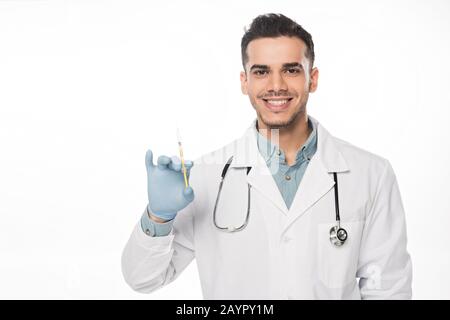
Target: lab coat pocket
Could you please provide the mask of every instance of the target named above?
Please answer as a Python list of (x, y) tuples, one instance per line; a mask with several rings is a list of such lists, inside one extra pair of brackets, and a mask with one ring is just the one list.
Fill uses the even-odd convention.
[(337, 224), (335, 223), (318, 224), (318, 237), (317, 241), (318, 247), (318, 276), (320, 281), (326, 286), (330, 288), (340, 288), (356, 280), (356, 275), (359, 252), (359, 247), (363, 223), (362, 221), (352, 221), (350, 222), (341, 222), (341, 227), (347, 231), (348, 237), (344, 244), (339, 247), (335, 246), (330, 240), (330, 229)]

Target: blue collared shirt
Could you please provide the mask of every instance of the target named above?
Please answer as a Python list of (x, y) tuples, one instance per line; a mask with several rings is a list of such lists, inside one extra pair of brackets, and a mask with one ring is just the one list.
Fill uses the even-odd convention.
[[(297, 152), (295, 164), (289, 166), (286, 161), (285, 154), (276, 143), (275, 145), (257, 130), (257, 122), (255, 122), (254, 131), (256, 135), (259, 152), (260, 152), (266, 163), (269, 168), (274, 168), (274, 161), (277, 161), (278, 169), (273, 173), (273, 177), (285, 202), (288, 209), (291, 205), (304, 174), (310, 161), (317, 149), (317, 129), (315, 124), (308, 118), (308, 126), (312, 130), (309, 136), (301, 148)], [(160, 236), (165, 236), (169, 234), (172, 229), (173, 219), (163, 223), (157, 223), (149, 218), (146, 210), (141, 217), (141, 226), (143, 230), (147, 235)]]
[(258, 148), (268, 167), (271, 168), (276, 168), (273, 163), (278, 166), (278, 170), (273, 173), (273, 177), (276, 183), (288, 209), (290, 208), (298, 188), (309, 163), (317, 149), (317, 129), (315, 124), (308, 118), (308, 125), (311, 131), (311, 132), (307, 139), (301, 148), (297, 151), (295, 163), (290, 166), (286, 163), (285, 153), (281, 150), (277, 144), (274, 144), (258, 131), (256, 122), (254, 129), (257, 137)]

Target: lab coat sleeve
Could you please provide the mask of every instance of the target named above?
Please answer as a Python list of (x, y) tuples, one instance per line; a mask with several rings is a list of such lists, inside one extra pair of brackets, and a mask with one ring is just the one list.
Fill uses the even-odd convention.
[(360, 279), (359, 286), (362, 299), (411, 299), (412, 293), (411, 285), (412, 281), (412, 266), (410, 256), (407, 250), (407, 236), (405, 216), (404, 210), (396, 177), (390, 163), (386, 160), (384, 171), (379, 180), (375, 196), (365, 222), (361, 243), (357, 275)]
[(122, 253), (122, 271), (125, 281), (133, 290), (143, 293), (150, 293), (166, 285), (176, 279), (180, 274), (194, 258), (193, 231), (193, 219), (194, 203), (190, 203), (185, 209), (179, 211), (174, 220), (173, 227), (170, 233), (166, 236), (158, 236), (152, 237), (147, 235), (143, 230), (140, 221), (135, 227)]

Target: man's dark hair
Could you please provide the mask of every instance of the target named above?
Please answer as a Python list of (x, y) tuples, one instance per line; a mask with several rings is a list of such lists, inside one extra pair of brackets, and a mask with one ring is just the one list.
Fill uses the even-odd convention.
[(253, 40), (261, 38), (273, 38), (283, 36), (296, 37), (302, 40), (306, 45), (307, 49), (305, 55), (310, 61), (310, 69), (313, 65), (315, 56), (314, 51), (314, 44), (311, 35), (297, 23), (289, 18), (281, 14), (270, 13), (257, 16), (252, 22), (249, 29), (244, 28), (245, 33), (241, 41), (241, 47), (242, 63), (245, 71), (245, 66), (248, 61), (247, 48), (249, 43)]

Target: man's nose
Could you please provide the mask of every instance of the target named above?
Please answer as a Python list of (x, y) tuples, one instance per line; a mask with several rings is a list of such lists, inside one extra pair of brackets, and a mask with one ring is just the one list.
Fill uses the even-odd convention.
[(284, 78), (283, 78), (282, 74), (278, 73), (272, 73), (269, 80), (269, 86), (268, 91), (272, 90), (276, 92), (280, 91), (281, 90), (287, 90), (287, 85)]

